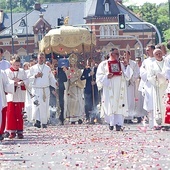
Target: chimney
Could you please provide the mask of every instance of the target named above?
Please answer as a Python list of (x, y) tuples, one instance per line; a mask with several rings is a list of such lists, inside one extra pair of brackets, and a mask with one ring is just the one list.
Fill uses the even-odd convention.
[(41, 9), (41, 4), (39, 3), (35, 3), (34, 8), (35, 10), (40, 11)]
[(0, 9), (0, 24), (3, 23), (3, 16), (4, 14), (2, 9)]
[(122, 4), (122, 0), (115, 0), (115, 2), (117, 2), (121, 4)]
[(43, 18), (43, 14), (41, 12), (39, 15), (40, 18)]

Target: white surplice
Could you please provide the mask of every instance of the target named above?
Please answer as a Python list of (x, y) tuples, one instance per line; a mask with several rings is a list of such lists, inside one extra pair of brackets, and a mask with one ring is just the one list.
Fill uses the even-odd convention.
[(130, 79), (130, 80), (127, 81), (127, 89), (128, 105), (128, 115), (127, 119), (133, 119), (134, 116), (136, 116), (136, 106), (135, 95), (136, 81), (138, 78), (140, 73), (138, 64), (134, 61), (130, 59), (129, 62), (129, 66), (131, 67), (132, 71), (133, 71), (132, 76)]
[[(104, 60), (106, 61), (103, 61), (99, 64), (96, 75), (96, 82), (99, 89), (99, 90), (102, 89), (102, 100), (101, 102), (102, 106), (101, 113), (101, 117), (104, 116), (105, 116), (106, 121), (112, 126), (114, 126), (116, 124), (123, 126), (123, 120), (124, 116), (128, 116), (128, 112), (127, 93), (127, 88), (126, 81), (130, 80), (130, 79), (132, 76), (133, 72), (132, 68), (128, 65), (126, 69), (122, 63), (121, 62), (122, 75), (120, 76), (114, 76), (110, 79), (107, 78), (108, 73), (109, 75), (108, 64), (108, 60)], [(112, 119), (116, 118), (115, 119), (115, 120)]]
[[(53, 75), (50, 67), (45, 64), (39, 65), (41, 64), (36, 64), (30, 68), (30, 70), (29, 74), (30, 82), (32, 82), (32, 95), (34, 95), (36, 96), (32, 98), (32, 119), (34, 120), (38, 120), (43, 124), (47, 124), (47, 121), (50, 115), (49, 110), (50, 88), (49, 90), (49, 87), (50, 85), (56, 89), (56, 81), (54, 75)], [(35, 78), (35, 76), (38, 72), (42, 72), (43, 76), (41, 77)], [(38, 106), (37, 106), (33, 103), (37, 100), (39, 104)]]
[(8, 93), (12, 93), (13, 95), (14, 91), (14, 82), (8, 79), (7, 75), (3, 72), (5, 71), (0, 70), (0, 126), (1, 128), (2, 118), (2, 109), (7, 106), (7, 102), (5, 92)]
[(164, 60), (160, 61), (155, 60), (152, 64), (151, 67), (150, 71), (148, 73), (147, 79), (151, 84), (153, 88), (152, 89), (152, 93), (151, 93), (153, 100), (153, 115), (152, 126), (155, 126), (156, 124), (161, 125), (159, 124), (163, 125), (164, 123), (165, 118), (166, 102), (167, 98), (166, 97), (166, 91), (168, 83), (165, 76), (164, 71), (163, 73)]
[(156, 60), (155, 59), (154, 57), (148, 57), (148, 58), (144, 60), (141, 67), (140, 68), (140, 74), (141, 80), (139, 86), (139, 91), (141, 91), (144, 97), (144, 99), (143, 108), (148, 112), (153, 111), (153, 99), (151, 93), (152, 95), (152, 89), (153, 91), (151, 83), (147, 80), (148, 72), (150, 71), (152, 63)]
[[(17, 78), (23, 81), (26, 86), (27, 86), (29, 82), (26, 74), (25, 70), (21, 68), (18, 69), (20, 70), (13, 72), (15, 71), (11, 71), (10, 67), (9, 69), (6, 69), (5, 72), (9, 79), (12, 80), (15, 78)], [(22, 90), (21, 86), (19, 86), (16, 88), (16, 92), (14, 94), (8, 93), (7, 96), (7, 102), (25, 102), (25, 97), (26, 91), (24, 90)]]

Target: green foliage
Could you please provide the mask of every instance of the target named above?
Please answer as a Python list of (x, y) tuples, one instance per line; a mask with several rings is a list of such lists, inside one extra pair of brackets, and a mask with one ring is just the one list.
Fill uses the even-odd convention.
[(166, 41), (167, 41), (168, 37), (170, 40), (170, 35), (168, 30), (169, 30), (170, 23), (169, 14), (168, 3), (163, 3), (159, 5), (149, 3), (145, 3), (141, 6), (137, 6), (131, 5), (126, 8), (129, 8), (131, 10), (139, 17), (143, 20), (147, 22), (151, 23), (157, 27), (160, 32), (160, 33), (162, 37), (163, 42)]
[(164, 31), (164, 36), (165, 42), (166, 42), (170, 41), (170, 29), (166, 29), (168, 30)]

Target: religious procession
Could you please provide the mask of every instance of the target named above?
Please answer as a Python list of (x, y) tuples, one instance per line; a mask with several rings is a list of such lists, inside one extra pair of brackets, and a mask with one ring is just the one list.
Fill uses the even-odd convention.
[[(138, 57), (133, 60), (130, 51), (125, 51), (121, 57), (117, 48), (111, 48), (109, 54), (103, 61), (98, 64), (94, 62), (93, 58), (89, 57), (86, 62), (84, 69), (79, 69), (77, 65), (78, 58), (76, 54), (72, 53), (68, 58), (53, 59), (52, 62), (46, 61), (45, 53), (40, 52), (37, 57), (37, 61), (26, 62), (21, 66), (21, 59), (17, 56), (13, 56), (9, 62), (3, 58), (3, 49), (0, 47), (1, 71), (1, 92), (1, 113), (0, 140), (7, 138), (12, 139), (16, 137), (20, 139), (24, 139), (24, 121), (31, 126), (39, 128), (48, 128), (48, 125), (82, 124), (83, 123), (87, 124), (104, 123), (108, 124), (108, 130), (124, 131), (124, 123), (142, 122), (144, 127), (146, 125), (151, 129), (168, 131), (170, 122), (170, 99), (169, 84), (170, 57), (167, 53), (166, 46), (161, 44), (155, 45), (150, 44), (146, 48), (146, 52), (147, 58), (142, 61), (142, 58)], [(167, 49), (170, 49), (170, 42), (167, 42)]]

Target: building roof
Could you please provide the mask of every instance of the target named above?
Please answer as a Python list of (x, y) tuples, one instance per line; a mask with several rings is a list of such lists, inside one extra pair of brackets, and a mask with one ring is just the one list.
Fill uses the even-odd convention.
[[(26, 26), (24, 27), (20, 27), (21, 20), (24, 19), (26, 22), (26, 16), (27, 16), (28, 34), (33, 34), (33, 26), (36, 24), (40, 17), (41, 16), (38, 15), (43, 14), (44, 21), (45, 19), (51, 26), (51, 28), (56, 28), (58, 25), (57, 20), (58, 22), (58, 18), (69, 16), (69, 25), (74, 25), (78, 23), (82, 23), (81, 24), (85, 23), (85, 20), (83, 19), (85, 15), (85, 7), (86, 3), (84, 2), (72, 2), (68, 3), (50, 3), (42, 4), (41, 9), (40, 11), (34, 9), (28, 13), (27, 14), (25, 13), (13, 13), (13, 17), (12, 15), (13, 21), (13, 34), (18, 34), (16, 35), (23, 33), (21, 34), (26, 34)], [(11, 15), (10, 13), (6, 13), (4, 16), (4, 24), (6, 28), (5, 30), (0, 33), (1, 37), (3, 35), (11, 34)]]
[[(13, 34), (19, 36), (26, 35), (24, 34), (28, 33), (28, 36), (33, 34), (33, 28), (39, 19), (40, 18), (40, 14), (42, 15), (43, 13), (43, 19), (47, 21), (47, 23), (51, 25), (51, 28), (56, 28), (58, 24), (58, 18), (69, 16), (69, 25), (85, 24), (85, 19), (83, 18), (94, 17), (101, 17), (105, 16), (110, 17), (116, 16), (121, 13), (125, 14), (126, 16), (126, 20), (132, 22), (141, 22), (141, 20), (134, 14), (131, 11), (121, 4), (116, 2), (113, 0), (87, 0), (85, 1), (79, 2), (57, 3), (46, 3), (41, 5), (41, 9), (40, 10), (36, 10), (34, 9), (26, 14), (26, 12), (20, 13), (13, 13), (12, 17), (13, 19)], [(9, 13), (4, 13), (4, 22), (3, 24), (6, 29), (0, 32), (0, 36), (7, 36), (11, 35), (11, 14)], [(132, 25), (128, 24), (125, 31), (133, 31), (138, 30), (140, 31), (146, 29), (146, 30), (151, 29), (149, 26), (145, 25), (146, 26), (140, 25)], [(110, 13), (104, 13), (104, 4), (105, 2), (109, 2), (110, 8)], [(28, 26), (26, 30), (26, 25)], [(20, 22), (22, 21), (23, 23)]]
[[(117, 16), (119, 14), (119, 10), (117, 6), (115, 1), (113, 0), (93, 0), (91, 4), (91, 6), (88, 13), (87, 14), (87, 18), (90, 17), (96, 17), (111, 16), (109, 17)], [(110, 8), (110, 11), (109, 12), (105, 12), (105, 3), (108, 3)]]

